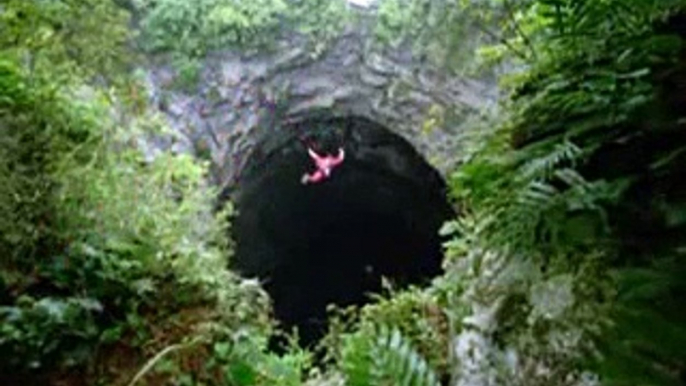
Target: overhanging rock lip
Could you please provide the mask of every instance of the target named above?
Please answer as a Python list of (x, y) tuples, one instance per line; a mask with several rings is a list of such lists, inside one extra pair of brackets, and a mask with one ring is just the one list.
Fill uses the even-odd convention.
[[(415, 181), (424, 181), (432, 186), (440, 187), (440, 191), (448, 191), (443, 174), (426, 160), (423, 154), (406, 138), (399, 133), (390, 129), (384, 124), (364, 115), (353, 115), (331, 110), (312, 111), (296, 116), (290, 116), (278, 123), (277, 128), (269, 131), (263, 131), (253, 144), (239, 173), (239, 177), (223, 186), (222, 199), (240, 200), (242, 190), (241, 183), (266, 170), (268, 163), (273, 162), (275, 157), (284, 156), (295, 151), (301, 151), (304, 156), (308, 140), (312, 138), (317, 142), (317, 136), (329, 136), (324, 142), (328, 142), (328, 149), (331, 150), (340, 145), (347, 149), (349, 159), (356, 159), (383, 173), (388, 173)], [(327, 132), (322, 131), (322, 127), (332, 130)], [(296, 150), (294, 146), (301, 147), (301, 150)], [(409, 175), (402, 174), (409, 171)]]
[[(461, 149), (458, 140), (449, 140), (458, 132), (471, 129), (465, 119), (436, 126), (429, 135), (422, 131), (423, 123), (432, 104), (451, 109), (454, 104), (476, 108), (493, 100), (492, 86), (487, 82), (452, 77), (425, 63), (403, 48), (379, 51), (366, 44), (371, 30), (354, 28), (335, 39), (320, 57), (311, 57), (303, 40), (295, 37), (285, 37), (275, 51), (247, 54), (230, 50), (215, 52), (203, 60), (202, 85), (193, 93), (166, 88), (165, 84), (175, 78), (174, 71), (160, 63), (154, 65), (149, 74), (150, 85), (156, 90), (150, 98), (169, 108), (160, 108), (169, 120), (174, 131), (184, 138), (180, 150), (202, 157), (209, 152), (208, 158), (212, 163), (212, 182), (221, 188), (231, 187), (240, 179), (246, 162), (263, 134), (280, 125), (305, 120), (315, 115), (348, 116), (363, 116), (390, 128), (407, 141), (444, 177), (457, 165), (452, 161)], [(150, 147), (172, 147), (165, 144), (158, 146), (154, 144)], [(410, 93), (399, 92), (407, 88)]]

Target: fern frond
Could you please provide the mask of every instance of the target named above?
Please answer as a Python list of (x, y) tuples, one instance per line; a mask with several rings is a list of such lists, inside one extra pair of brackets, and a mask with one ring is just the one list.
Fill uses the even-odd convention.
[(574, 166), (576, 161), (584, 154), (583, 150), (571, 141), (563, 141), (565, 142), (555, 144), (554, 148), (546, 154), (537, 157), (530, 153), (530, 151), (526, 151), (526, 158), (531, 159), (520, 167), (519, 178), (524, 181), (536, 179), (546, 179), (552, 176), (556, 169), (565, 163), (569, 163), (569, 166)]
[(343, 369), (350, 386), (440, 386), (436, 374), (430, 367), (425, 359), (415, 350), (407, 339), (395, 328), (391, 329), (384, 326), (376, 328), (371, 332), (359, 332), (349, 337), (343, 352)]
[(527, 186), (519, 195), (517, 201), (520, 204), (531, 206), (541, 209), (549, 207), (553, 201), (555, 197), (559, 192), (556, 188), (549, 184), (539, 181), (532, 181)]

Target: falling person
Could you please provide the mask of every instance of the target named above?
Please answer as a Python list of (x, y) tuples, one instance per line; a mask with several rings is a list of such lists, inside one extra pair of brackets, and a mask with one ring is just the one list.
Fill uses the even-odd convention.
[(309, 147), (308, 148), (308, 153), (310, 157), (315, 163), (316, 169), (313, 173), (306, 173), (302, 176), (301, 181), (302, 184), (314, 183), (318, 183), (330, 177), (332, 170), (343, 162), (345, 157), (345, 151), (340, 147), (336, 156), (329, 155), (321, 156)]

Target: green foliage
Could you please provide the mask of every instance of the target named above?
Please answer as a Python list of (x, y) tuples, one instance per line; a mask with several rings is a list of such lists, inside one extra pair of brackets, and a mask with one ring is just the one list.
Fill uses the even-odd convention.
[(453, 290), (454, 284), (444, 280), (441, 285), (436, 285), (423, 289), (413, 287), (397, 291), (388, 286), (389, 293), (383, 296), (379, 295), (374, 302), (361, 307), (349, 307), (345, 309), (332, 308), (328, 334), (320, 344), (325, 352), (324, 362), (331, 365), (328, 378), (335, 380), (339, 374), (343, 374), (348, 385), (400, 385), (437, 384), (437, 378), (446, 379), (451, 372), (449, 319), (445, 313), (447, 296)]
[[(603, 237), (608, 227), (606, 209), (616, 204), (635, 180), (635, 175), (629, 173), (619, 176), (607, 172), (608, 178), (586, 167), (606, 144), (637, 137), (643, 124), (642, 112), (655, 111), (655, 88), (649, 75), (654, 64), (674, 63), (680, 44), (657, 44), (662, 41), (679, 42), (672, 37), (653, 33), (651, 22), (671, 8), (669, 3), (648, 7), (645, 2), (635, 1), (620, 6), (614, 2), (605, 2), (593, 9), (595, 3), (542, 2), (523, 22), (537, 25), (538, 30), (530, 28), (532, 49), (538, 54), (529, 58), (531, 68), (518, 78), (513, 101), (499, 129), (492, 132), (491, 146), (486, 146), (451, 180), (457, 196), (469, 199), (472, 205), (488, 207), (501, 218), (494, 225), (506, 243), (517, 243), (516, 248), (540, 248), (541, 243), (550, 247), (571, 244), (556, 242), (567, 225), (564, 218), (583, 217), (583, 227), (597, 229), (595, 240)], [(612, 4), (617, 7), (622, 20), (633, 20), (638, 14), (647, 16), (628, 29), (623, 23), (614, 23), (602, 11)], [(563, 22), (552, 9), (570, 13), (564, 27), (554, 24)], [(576, 19), (577, 12), (584, 15), (594, 15), (594, 22), (586, 25), (587, 19)], [(571, 32), (558, 35), (560, 29)], [(646, 49), (635, 50), (636, 44)]]
[[(584, 369), (592, 369), (607, 384), (677, 385), (684, 372), (683, 287), (684, 212), (683, 157), (686, 142), (682, 133), (684, 101), (674, 83), (683, 78), (683, 32), (670, 15), (686, 12), (682, 1), (573, 1), (569, 0), (437, 2), (417, 1), (387, 1), (380, 5), (378, 34), (382, 41), (397, 43), (414, 38), (418, 49), (437, 63), (460, 70), (468, 68), (461, 49), (474, 49), (460, 40), (476, 30), (475, 42), (490, 44), (478, 48), (483, 64), (505, 64), (511, 71), (500, 80), (508, 94), (500, 115), (482, 122), (476, 142), (465, 146), (464, 164), (449, 178), (452, 194), (464, 210), (459, 219), (445, 225), (444, 234), (448, 237), (446, 275), (434, 284), (455, 337), (452, 379), (454, 384), (563, 385), (589, 384)], [(374, 317), (407, 328), (409, 318), (379, 312)]]
[(118, 7), (111, 0), (92, 0), (78, 1), (72, 0), (38, 1), (9, 0), (4, 1), (0, 13), (0, 51), (3, 57), (21, 59), (29, 71), (51, 71), (52, 82), (56, 83), (75, 75), (111, 80), (116, 79), (130, 62), (133, 56), (125, 47), (132, 35), (128, 27), (128, 14)]
[[(517, 384), (510, 365), (502, 359), (511, 348), (521, 356), (516, 368), (522, 384), (564, 384), (566, 373), (576, 380), (580, 362), (593, 362), (594, 343), (600, 354), (592, 366), (606, 384), (677, 384), (685, 362), (676, 351), (683, 347), (683, 311), (683, 281), (683, 191), (683, 150), (686, 145), (682, 132), (683, 100), (671, 83), (683, 76), (683, 36), (677, 36), (679, 18), (672, 22), (669, 15), (685, 13), (683, 1), (542, 1), (490, 2), (498, 19), (506, 22), (502, 29), (486, 22), (497, 45), (480, 51), (521, 66), (502, 80), (510, 92), (504, 111), (488, 129), (488, 139), (476, 147), (450, 181), (453, 194), (465, 208), (463, 218), (445, 227), (454, 238), (447, 244), (450, 263), (447, 276), (464, 283), (458, 302), (468, 305), (470, 315), (455, 327), (466, 340), (472, 333), (481, 336), (485, 373), (511, 374), (505, 384)], [(470, 320), (494, 320), (492, 330), (472, 332)], [(530, 371), (537, 363), (555, 376), (547, 379)], [(472, 2), (466, 8), (476, 9), (485, 2)], [(465, 6), (440, 1), (445, 8)], [(658, 325), (662, 334), (650, 334)], [(557, 344), (555, 336), (567, 336)], [(540, 306), (549, 302), (554, 308)]]
[(44, 280), (51, 268), (61, 264), (63, 257), (59, 255), (61, 241), (54, 227), (55, 202), (51, 199), (58, 184), (58, 179), (52, 174), (59, 159), (68, 152), (76, 159), (83, 156), (76, 145), (90, 142), (91, 134), (87, 129), (93, 122), (88, 110), (68, 109), (68, 101), (56, 91), (34, 81), (32, 86), (19, 68), (5, 60), (0, 65), (1, 82), (10, 86), (2, 90), (2, 112), (0, 116), (3, 138), (0, 154), (4, 165), (0, 179), (3, 188), (0, 202), (5, 214), (0, 226), (3, 237), (0, 243), (3, 293), (10, 294), (10, 299), (18, 301), (15, 307), (3, 307), (3, 319), (8, 323), (2, 340), (3, 352), (16, 354), (11, 361), (19, 370), (23, 366), (39, 367), (43, 360), (49, 359), (67, 337), (82, 336), (87, 340), (93, 338), (92, 328), (84, 328), (92, 318), (87, 310), (77, 307), (84, 303), (77, 297), (36, 299), (20, 295), (33, 289), (37, 291), (44, 285), (50, 287)]
[(227, 0), (200, 0), (194, 1), (172, 0), (153, 1), (147, 0), (136, 0), (135, 5), (141, 16), (140, 28), (141, 32), (140, 40), (142, 48), (149, 53), (163, 53), (170, 54), (181, 79), (179, 86), (186, 88), (192, 87), (199, 75), (201, 60), (210, 53), (226, 49), (238, 49), (246, 51), (265, 50), (274, 48), (279, 39), (298, 33), (306, 37), (311, 44), (314, 56), (320, 54), (332, 40), (336, 38), (350, 17), (344, 0), (329, 1), (325, 0), (294, 1), (276, 0), (243, 1)]
[(685, 271), (682, 252), (668, 259), (659, 259), (650, 267), (621, 269), (616, 272), (618, 283), (618, 297), (620, 301), (614, 311), (614, 320), (619, 321), (614, 328), (600, 338), (600, 346), (606, 354), (605, 359), (598, 368), (599, 372), (610, 380), (609, 385), (622, 385), (632, 383), (676, 385), (681, 383), (674, 377), (686, 361), (683, 348), (686, 344), (686, 313), (683, 307), (683, 296), (686, 292)]
[[(381, 41), (398, 44), (409, 38), (429, 60), (455, 70), (474, 69), (473, 65), (506, 65), (512, 72), (501, 80), (509, 95), (499, 116), (486, 120), (449, 182), (454, 197), (464, 209), (460, 218), (446, 224), (446, 273), (429, 289), (398, 292), (363, 309), (355, 332), (334, 331), (329, 348), (350, 385), (438, 385), (437, 377), (451, 377), (450, 384), (462, 384), (557, 385), (584, 385), (584, 369), (591, 369), (607, 384), (677, 385), (686, 368), (684, 256), (686, 223), (683, 177), (686, 146), (683, 134), (684, 100), (675, 84), (684, 76), (683, 41), (670, 17), (686, 11), (682, 0), (518, 0), (468, 1), (386, 0), (379, 5), (377, 33)], [(212, 211), (216, 192), (205, 183), (207, 165), (187, 157), (163, 153), (150, 161), (136, 145), (140, 138), (166, 129), (159, 116), (123, 102), (132, 83), (125, 70), (130, 60), (128, 15), (107, 0), (8, 1), (0, 9), (0, 262), (0, 371), (25, 374), (61, 371), (69, 367), (100, 368), (97, 354), (122, 343), (150, 360), (123, 377), (133, 384), (159, 375), (180, 384), (299, 385), (311, 364), (310, 354), (296, 348), (281, 356), (267, 351), (271, 328), (266, 297), (257, 283), (239, 279), (225, 268), (233, 246), (227, 238), (230, 204), (220, 214)], [(308, 35), (320, 54), (348, 20), (343, 1), (137, 1), (133, 3), (140, 14), (141, 42), (147, 51), (171, 53), (184, 84), (191, 85), (199, 75), (201, 57), (226, 47), (261, 48), (286, 30)], [(480, 62), (465, 61), (465, 53), (477, 50)]]
[(229, 206), (219, 213), (213, 213), (215, 192), (206, 183), (207, 166), (185, 156), (163, 154), (148, 162), (136, 145), (137, 139), (163, 129), (160, 119), (149, 113), (128, 116), (126, 128), (119, 125), (113, 104), (119, 90), (104, 92), (79, 80), (92, 69), (81, 63), (64, 64), (76, 71), (68, 76), (56, 76), (63, 68), (59, 62), (53, 67), (27, 66), (10, 56), (0, 62), (0, 159), (0, 207), (4, 211), (0, 223), (0, 274), (3, 298), (0, 346), (3, 373), (40, 375), (72, 366), (94, 365), (95, 353), (126, 336), (129, 344), (142, 349), (155, 328), (153, 320), (189, 307), (209, 307), (207, 319), (199, 321), (230, 331), (267, 336), (271, 328), (266, 297), (257, 285), (249, 285), (227, 270), (231, 247), (227, 239)]
[(584, 254), (546, 255), (530, 250), (526, 255), (516, 248), (509, 251), (492, 246), (492, 241), (483, 234), (491, 232), (493, 216), (470, 213), (446, 226), (445, 233), (460, 235), (447, 242), (445, 286), (460, 282), (459, 288), (451, 293), (448, 302), (451, 313), (452, 330), (456, 332), (453, 377), (463, 384), (471, 384), (485, 377), (498, 384), (515, 385), (577, 385), (584, 376), (582, 362), (594, 352), (591, 339), (609, 323), (607, 300), (614, 294), (603, 255), (598, 252)]
[[(185, 156), (162, 153), (150, 161), (137, 146), (141, 138), (167, 130), (160, 117), (145, 109), (145, 104), (127, 104), (140, 87), (123, 71), (130, 54), (123, 45), (130, 37), (126, 15), (108, 1), (65, 2), (6, 2), (0, 9), (3, 58), (0, 62), (0, 192), (0, 283), (3, 305), (0, 309), (0, 345), (2, 374), (13, 373), (21, 384), (34, 377), (68, 372), (70, 368), (87, 369), (86, 377), (103, 382), (135, 379), (134, 384), (150, 372), (192, 384), (195, 377), (211, 384), (272, 385), (298, 385), (309, 360), (306, 353), (293, 351), (281, 357), (267, 352), (267, 342), (272, 328), (266, 296), (257, 283), (242, 280), (226, 269), (233, 248), (228, 235), (231, 204), (215, 214), (216, 191), (206, 184), (207, 165)], [(101, 365), (110, 351), (139, 358), (169, 341), (182, 341), (159, 352), (149, 363), (162, 368), (111, 369)], [(206, 357), (206, 367), (191, 367), (167, 359), (168, 354), (187, 353)], [(269, 23), (269, 13), (252, 15), (261, 23)], [(226, 12), (212, 22), (232, 21)], [(115, 88), (98, 88), (103, 78)], [(222, 351), (222, 342), (231, 342), (229, 352)]]
[(224, 378), (228, 384), (240, 386), (264, 386), (273, 385), (296, 386), (303, 384), (301, 380), (304, 372), (310, 365), (311, 359), (309, 353), (299, 350), (294, 350), (281, 356), (267, 352), (266, 340), (256, 340), (255, 337), (245, 336), (242, 340), (233, 345), (229, 345), (224, 342), (216, 342), (213, 347), (213, 355), (211, 361), (206, 364), (210, 367), (215, 366), (221, 367), (224, 374)]
[(430, 367), (439, 374), (448, 374), (450, 365), (448, 361), (449, 341), (448, 320), (444, 312), (445, 304), (440, 301), (440, 291), (433, 287), (426, 289), (413, 288), (400, 291), (392, 291), (386, 296), (377, 298), (375, 302), (365, 306), (361, 309), (360, 324), (376, 324), (392, 326), (398, 330), (427, 362)]
[(17, 371), (25, 368), (38, 369), (61, 359), (66, 366), (84, 363), (90, 354), (93, 344), (98, 342), (100, 334), (95, 319), (103, 311), (102, 306), (97, 300), (85, 298), (70, 298), (64, 299), (45, 297), (38, 300), (27, 297), (17, 299), (17, 305), (12, 307), (0, 306), (0, 317), (4, 321), (0, 330), (0, 343), (3, 366)]
[(226, 0), (200, 0), (191, 2), (175, 0), (151, 1), (140, 0), (136, 2), (137, 9), (144, 15), (141, 24), (142, 42), (145, 49), (153, 52), (166, 51), (173, 51), (192, 58), (200, 58), (210, 51), (225, 47), (265, 44), (269, 41), (269, 36), (279, 27), (281, 16), (287, 8), (287, 3), (281, 0), (240, 1)]
[[(205, 384), (210, 385), (261, 386), (274, 385), (295, 386), (303, 384), (301, 380), (304, 372), (311, 364), (310, 354), (296, 348), (282, 355), (268, 352), (266, 335), (236, 334), (228, 330), (217, 329), (204, 332), (185, 342), (167, 347), (152, 358), (130, 383), (132, 385), (145, 379), (147, 375), (158, 376), (162, 375), (174, 380), (176, 384), (187, 385)], [(196, 351), (204, 354), (198, 367), (190, 370), (182, 368), (184, 361)], [(199, 358), (190, 358), (197, 362)]]
[(300, 34), (308, 38), (313, 57), (319, 56), (328, 46), (333, 41), (340, 35), (347, 23), (352, 22), (354, 15), (348, 11), (346, 0), (291, 0), (285, 16), (287, 26), (291, 26)]
[[(329, 318), (329, 331), (319, 345), (324, 355), (323, 363), (333, 369), (354, 378), (353, 384), (395, 384), (394, 380), (423, 382), (423, 375), (417, 374), (413, 376), (406, 373), (416, 371), (420, 373), (429, 372), (425, 375), (432, 378), (447, 377), (452, 372), (449, 352), (451, 333), (449, 326), (449, 317), (445, 314), (448, 299), (454, 290), (454, 282), (440, 280), (440, 284), (436, 283), (428, 288), (413, 287), (397, 290), (387, 285), (388, 293), (384, 295), (377, 295), (374, 301), (361, 307), (352, 306), (342, 309), (331, 306)], [(370, 346), (376, 344), (381, 345), (374, 350), (397, 350), (402, 344), (402, 352), (388, 352), (386, 359), (376, 356), (379, 361), (374, 362), (373, 358), (375, 354), (370, 353)], [(420, 369), (413, 369), (401, 365), (402, 360), (427, 362)], [(389, 347), (384, 339), (391, 339), (390, 334), (398, 334), (394, 339), (402, 339)], [(380, 337), (377, 333), (383, 333), (385, 337)], [(408, 355), (418, 357), (413, 360)], [(373, 372), (372, 376), (365, 372)], [(410, 367), (415, 365), (405, 363)], [(371, 376), (379, 378), (367, 378)]]
[(423, 357), (416, 352), (409, 341), (396, 329), (390, 329), (384, 326), (369, 326), (349, 336), (343, 347), (342, 367), (347, 379), (347, 385), (356, 386), (396, 385), (401, 386), (439, 385), (436, 375)]
[[(505, 39), (516, 33), (519, 26), (515, 21), (522, 17), (522, 11), (532, 0), (471, 0), (445, 0), (441, 1), (419, 0), (386, 0), (380, 2), (377, 16), (376, 37), (380, 43), (396, 45), (406, 41), (411, 42), (414, 51), (447, 71), (454, 70), (461, 73), (471, 73), (491, 70), (490, 66), (500, 63), (506, 55), (515, 52), (518, 56), (525, 56), (529, 53), (522, 48), (523, 42)], [(471, 59), (475, 51), (483, 54), (476, 59)]]

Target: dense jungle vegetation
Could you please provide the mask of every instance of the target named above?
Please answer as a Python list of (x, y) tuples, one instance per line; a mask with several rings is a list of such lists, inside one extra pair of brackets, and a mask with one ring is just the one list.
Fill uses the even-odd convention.
[(392, 291), (360, 310), (337, 310), (319, 356), (294, 344), (286, 354), (271, 353), (266, 346), (276, 330), (269, 316), (269, 300), (256, 282), (239, 278), (226, 268), (233, 244), (226, 238), (232, 205), (214, 211), (215, 189), (206, 183), (207, 164), (184, 155), (162, 154), (149, 163), (138, 146), (140, 136), (169, 131), (160, 115), (149, 105), (135, 68), (151, 53), (170, 53), (176, 64), (192, 78), (203, 55), (226, 46), (260, 49), (288, 25), (311, 37), (316, 52), (355, 16), (343, 1), (289, 0), (2, 0), (0, 12), (0, 385), (268, 385), (686, 385), (686, 44), (686, 3), (682, 0), (382, 0), (376, 9), (376, 32), (380, 45), (410, 40), (433, 63), (458, 76), (497, 68), (504, 97), (497, 111), (485, 112), (449, 180), (451, 197), (461, 208), (460, 216), (446, 224), (446, 273), (426, 288)]

